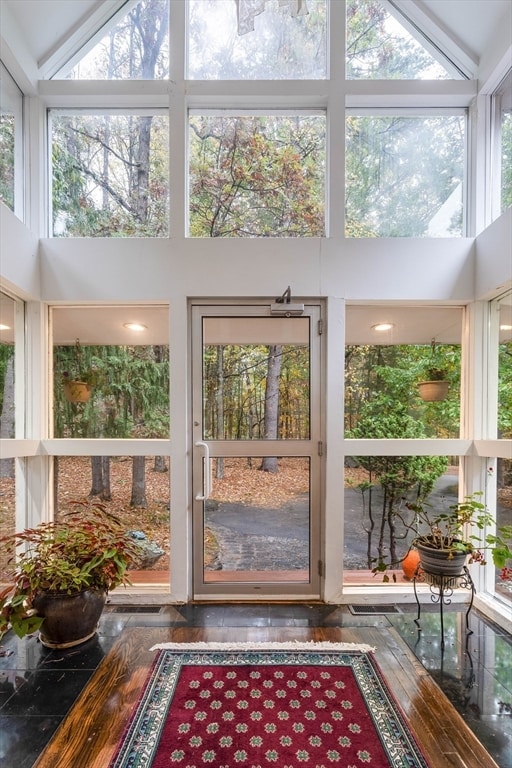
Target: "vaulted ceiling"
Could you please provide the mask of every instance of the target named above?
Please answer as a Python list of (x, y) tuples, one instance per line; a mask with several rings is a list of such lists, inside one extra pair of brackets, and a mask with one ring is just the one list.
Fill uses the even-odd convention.
[[(34, 58), (40, 65), (81, 26), (94, 23), (95, 19), (108, 17), (109, 13), (115, 13), (123, 4), (122, 0), (0, 0), (1, 6), (5, 6), (11, 11)], [(504, 23), (509, 25), (511, 0), (405, 0), (394, 0), (395, 4), (409, 11), (415, 7), (417, 12), (431, 19), (458, 47), (463, 49), (477, 63), (492, 43), (493, 37)], [(176, 2), (183, 0), (170, 0)]]

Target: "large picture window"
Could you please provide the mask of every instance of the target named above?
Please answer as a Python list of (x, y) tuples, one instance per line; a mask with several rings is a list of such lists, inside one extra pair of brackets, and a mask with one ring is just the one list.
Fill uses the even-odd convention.
[(23, 211), (23, 189), (22, 185), (23, 169), (22, 138), (23, 134), (22, 118), (23, 114), (23, 97), (15, 82), (2, 64), (0, 62), (0, 200), (18, 216), (22, 219)]
[(456, 77), (462, 77), (460, 73), (418, 29), (416, 25), (408, 26), (415, 32), (416, 38), (404, 26), (405, 19), (395, 5), (379, 0), (346, 0), (346, 75), (348, 79), (421, 79), (438, 80)]
[(156, 438), (169, 439), (169, 373), (168, 308), (155, 305), (148, 307), (53, 307), (52, 312), (53, 340), (53, 436), (57, 438), (118, 438), (133, 439)]
[(167, 78), (169, 65), (169, 0), (140, 0), (136, 3), (127, 3), (129, 12), (113, 19), (102, 32), (99, 41), (97, 35), (69, 61), (56, 77), (86, 80), (150, 80)]
[(495, 218), (512, 205), (512, 72), (511, 70), (493, 95), (494, 115), (494, 129), (493, 133), (494, 143), (494, 151), (493, 162), (494, 172), (492, 182), (493, 190), (493, 217)]
[(54, 110), (51, 114), (52, 166), (52, 234), (57, 237), (99, 236), (104, 237), (165, 237), (168, 231), (168, 114), (139, 111), (129, 113), (119, 112), (105, 113), (73, 112)]
[(189, 126), (190, 188), (190, 235), (194, 237), (302, 237), (323, 236), (325, 227), (325, 166), (326, 122), (324, 113), (234, 114), (226, 113), (191, 113)]
[[(390, 578), (401, 582), (405, 581), (400, 560), (407, 554), (418, 527), (414, 512), (408, 505), (422, 500), (425, 504), (448, 513), (450, 504), (458, 503), (458, 461), (451, 456), (355, 456), (346, 458), (344, 498), (345, 502), (344, 568), (349, 571), (372, 571), (380, 561), (391, 567)], [(371, 584), (375, 582), (375, 576), (370, 572), (368, 578)], [(347, 581), (351, 580), (350, 574), (344, 574)]]
[(231, 0), (189, 0), (189, 13), (188, 78), (198, 80), (287, 80), (322, 79), (326, 78), (327, 0), (306, 0), (299, 15), (292, 16), (290, 4), (279, 4), (277, 0), (267, 0), (262, 11), (254, 4), (241, 2), (237, 12), (237, 4)]
[(466, 120), (464, 113), (411, 114), (391, 113), (355, 113), (349, 111), (346, 122), (346, 235), (350, 237), (459, 237), (464, 235), (465, 132)]

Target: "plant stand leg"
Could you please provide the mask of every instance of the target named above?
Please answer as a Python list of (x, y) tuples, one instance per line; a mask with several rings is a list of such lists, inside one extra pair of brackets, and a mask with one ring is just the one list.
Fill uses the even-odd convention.
[(418, 566), (415, 573), (413, 578), (413, 582), (414, 594), (417, 606), (417, 617), (414, 621), (418, 628), (418, 631), (421, 631), (420, 619), (421, 611), (421, 606), (418, 595), (416, 585), (416, 583), (420, 570)]
[[(432, 604), (439, 604), (441, 644), (441, 648), (443, 652), (445, 647), (444, 636), (444, 605), (449, 605), (455, 588), (462, 588), (470, 590), (471, 594), (469, 604), (465, 614), (466, 634), (469, 635), (473, 633), (469, 626), (469, 615), (472, 608), (475, 591), (475, 587), (468, 569), (465, 565), (462, 572), (457, 576), (448, 576), (441, 574), (432, 574), (423, 570), (424, 577), (430, 587), (431, 597)], [(413, 580), (414, 592), (418, 609), (418, 613), (415, 622), (419, 629), (421, 629), (419, 624), (421, 607), (416, 587), (416, 581), (418, 577), (417, 572)]]
[(444, 595), (445, 591), (444, 586), (444, 577), (440, 577), (439, 593), (440, 615), (441, 648), (443, 652), (445, 648), (444, 635), (444, 612), (443, 608), (444, 604)]
[(469, 604), (465, 615), (466, 629), (467, 636), (474, 633), (469, 627), (469, 615), (472, 609), (475, 592), (475, 587), (469, 571), (465, 565), (463, 571), (463, 576), (461, 582), (461, 586), (471, 590), (471, 594)]

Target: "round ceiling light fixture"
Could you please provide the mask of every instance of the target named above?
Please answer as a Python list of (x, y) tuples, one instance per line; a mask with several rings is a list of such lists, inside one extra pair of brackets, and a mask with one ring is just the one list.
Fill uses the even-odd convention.
[(0, 331), (6, 330), (10, 330), (11, 327), (8, 325), (1, 323), (0, 324)]
[(394, 324), (389, 322), (381, 322), (383, 323), (378, 323), (371, 326), (371, 329), (378, 332), (382, 332), (390, 330), (394, 327)]
[(141, 332), (145, 330), (147, 330), (147, 326), (143, 324), (135, 322), (127, 322), (129, 323), (124, 323), (124, 327), (132, 331)]

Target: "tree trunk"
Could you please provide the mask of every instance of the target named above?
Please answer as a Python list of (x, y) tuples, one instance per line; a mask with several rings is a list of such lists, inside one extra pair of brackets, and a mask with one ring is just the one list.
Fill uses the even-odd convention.
[(103, 489), (101, 495), (101, 501), (110, 501), (112, 497), (110, 479), (110, 456), (103, 456), (102, 459), (103, 485)]
[(53, 460), (53, 477), (54, 511), (54, 519), (57, 520), (59, 516), (59, 457), (54, 455)]
[[(3, 393), (2, 410), (0, 418), (0, 440), (11, 439), (15, 437), (15, 413), (14, 390), (14, 348), (7, 362)], [(14, 477), (14, 458), (6, 458), (0, 460), (0, 477), (6, 478), (10, 478)]]
[(89, 498), (99, 496), (102, 501), (111, 501), (110, 472), (110, 457), (106, 456), (93, 456), (91, 459), (91, 489), (89, 493)]
[(147, 508), (145, 476), (145, 456), (132, 456), (132, 493), (130, 503), (132, 507)]
[(157, 472), (164, 473), (168, 471), (168, 469), (165, 456), (155, 456), (154, 463), (153, 471)]
[(137, 166), (135, 183), (136, 189), (136, 199), (137, 217), (140, 222), (146, 222), (148, 217), (149, 189), (149, 174), (150, 152), (152, 117), (146, 116), (138, 117), (138, 156), (136, 166)]
[[(271, 345), (269, 349), (268, 368), (265, 395), (264, 434), (264, 439), (271, 440), (277, 439), (278, 433), (279, 397), (279, 384), (281, 368), (282, 353), (282, 349), (281, 345)], [(274, 473), (278, 473), (278, 462), (277, 457), (264, 457), (260, 468), (262, 471)]]

